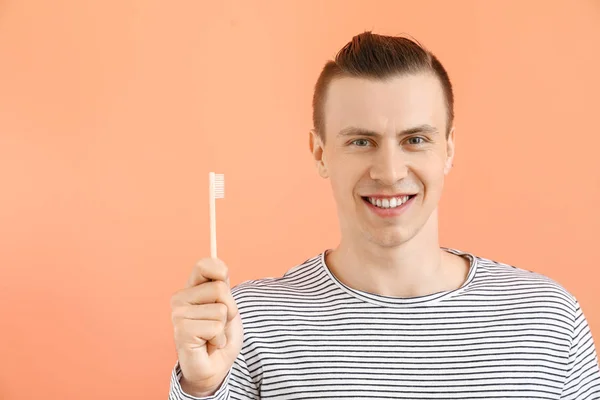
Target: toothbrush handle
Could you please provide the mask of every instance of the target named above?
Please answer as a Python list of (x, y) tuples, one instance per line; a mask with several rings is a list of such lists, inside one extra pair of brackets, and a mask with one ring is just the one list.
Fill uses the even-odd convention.
[(209, 200), (210, 222), (210, 250), (211, 258), (217, 258), (217, 251), (216, 228), (216, 220), (215, 197), (215, 173), (210, 171), (209, 176)]

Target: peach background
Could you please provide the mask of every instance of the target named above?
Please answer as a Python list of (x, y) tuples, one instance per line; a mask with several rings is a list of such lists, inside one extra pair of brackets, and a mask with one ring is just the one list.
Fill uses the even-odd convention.
[(232, 282), (277, 275), (327, 247), (334, 246), (338, 237), (336, 215), (328, 184), (316, 175), (307, 149), (312, 89), (321, 65), (355, 34), (368, 29), (387, 34), (409, 33), (435, 52), (447, 67), (456, 88), (458, 154), (441, 207), (442, 244), (540, 272), (560, 282), (580, 300), (596, 338), (600, 342), (597, 250), (600, 225), (600, 135), (598, 128), (600, 81), (600, 3), (596, 1), (240, 1), (0, 1), (0, 364), (0, 399), (165, 399), (175, 356), (169, 310), (169, 296), (184, 284), (195, 260), (208, 254), (207, 172), (212, 169), (226, 174), (226, 199), (218, 202), (219, 255), (232, 267)]

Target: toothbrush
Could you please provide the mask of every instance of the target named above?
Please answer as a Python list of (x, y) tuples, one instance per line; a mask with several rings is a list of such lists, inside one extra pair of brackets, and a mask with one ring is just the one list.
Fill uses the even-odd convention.
[(209, 172), (209, 198), (210, 220), (210, 250), (212, 258), (217, 258), (216, 222), (216, 215), (215, 200), (224, 198), (224, 174), (216, 174), (213, 172)]

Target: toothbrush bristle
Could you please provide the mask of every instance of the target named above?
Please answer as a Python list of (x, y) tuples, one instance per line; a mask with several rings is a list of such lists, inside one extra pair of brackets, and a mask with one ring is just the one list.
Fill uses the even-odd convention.
[(215, 174), (214, 187), (215, 198), (224, 198), (225, 193), (224, 190), (224, 174)]

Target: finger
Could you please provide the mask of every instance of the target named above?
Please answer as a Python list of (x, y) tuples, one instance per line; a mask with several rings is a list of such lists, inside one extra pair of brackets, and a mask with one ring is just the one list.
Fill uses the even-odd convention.
[(204, 258), (196, 263), (188, 280), (186, 287), (191, 287), (202, 284), (209, 281), (223, 281), (229, 285), (229, 275), (227, 266), (220, 259)]
[(226, 346), (227, 342), (227, 338), (225, 334), (225, 332), (222, 332), (218, 334), (213, 338), (208, 341), (208, 343), (220, 349), (224, 348)]
[(220, 321), (226, 324), (227, 320), (227, 306), (222, 303), (209, 303), (211, 304), (191, 305), (186, 305), (178, 307), (173, 310), (172, 317), (174, 322), (179, 319), (202, 320)]
[(197, 305), (213, 303), (223, 303), (227, 308), (227, 321), (229, 321), (235, 317), (238, 313), (237, 305), (231, 294), (229, 287), (224, 281), (212, 281), (187, 289), (182, 292), (182, 300), (188, 304), (193, 305)]
[(224, 324), (219, 321), (182, 319), (175, 326), (175, 336), (178, 342), (182, 343), (203, 344), (211, 340), (221, 333), (224, 333)]

